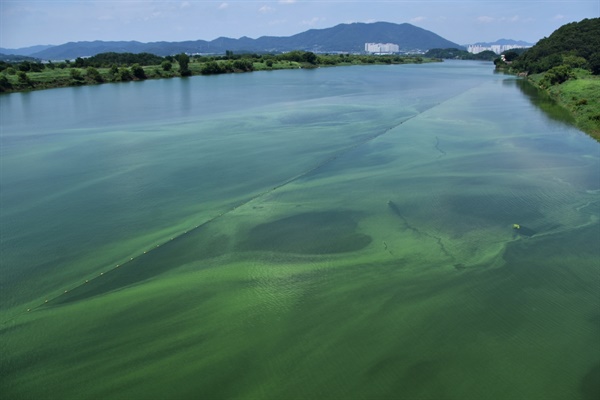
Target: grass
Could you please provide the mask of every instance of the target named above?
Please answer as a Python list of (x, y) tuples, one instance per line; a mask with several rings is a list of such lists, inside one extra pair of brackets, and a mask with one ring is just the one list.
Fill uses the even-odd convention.
[[(592, 75), (589, 71), (578, 69), (574, 71), (574, 77), (561, 84), (551, 86), (545, 89), (556, 102), (571, 113), (575, 120), (576, 126), (600, 142), (600, 77)], [(539, 88), (545, 74), (535, 74), (527, 78)]]

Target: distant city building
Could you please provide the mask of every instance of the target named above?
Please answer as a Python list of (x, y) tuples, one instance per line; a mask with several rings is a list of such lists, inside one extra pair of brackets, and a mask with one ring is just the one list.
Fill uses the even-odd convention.
[(365, 52), (369, 53), (378, 54), (390, 54), (399, 52), (399, 45), (390, 43), (365, 43)]
[(526, 48), (530, 46), (525, 46), (512, 44), (502, 45), (494, 45), (486, 46), (480, 45), (474, 44), (476, 45), (469, 45), (466, 50), (470, 53), (476, 54), (485, 51), (492, 51), (497, 54), (501, 54), (502, 52), (517, 48)]

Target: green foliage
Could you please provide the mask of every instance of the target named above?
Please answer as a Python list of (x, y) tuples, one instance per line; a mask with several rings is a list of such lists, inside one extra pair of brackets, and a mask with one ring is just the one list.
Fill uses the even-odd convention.
[(430, 49), (426, 54), (425, 52), (425, 57), (429, 58), (448, 59), (473, 60), (484, 60), (491, 61), (497, 58), (497, 54), (491, 51), (485, 51), (475, 54), (470, 53), (464, 50), (453, 48), (441, 49)]
[(0, 75), (0, 92), (4, 92), (8, 90), (12, 89), (13, 86), (5, 75)]
[(76, 68), (72, 68), (71, 70), (70, 68), (70, 75), (75, 84), (79, 84), (83, 83), (84, 79), (81, 73), (81, 70), (80, 70)]
[(191, 71), (189, 68), (190, 57), (186, 54), (182, 53), (178, 55), (177, 54), (176, 58), (179, 64), (180, 75), (183, 76), (189, 76), (191, 75)]
[(249, 72), (254, 70), (253, 63), (249, 60), (243, 60), (239, 59), (241, 60), (235, 60), (232, 65), (234, 71), (239, 72)]
[(205, 63), (201, 69), (201, 73), (204, 75), (219, 74), (224, 72), (223, 68), (215, 61), (210, 61), (206, 63)]
[(129, 81), (133, 80), (133, 77), (129, 68), (126, 67), (122, 67), (118, 69), (118, 73), (116, 77), (117, 80), (122, 81)]
[(141, 80), (146, 79), (147, 77), (144, 70), (140, 65), (136, 63), (131, 66), (131, 71), (134, 77)]
[(104, 80), (99, 72), (96, 68), (90, 66), (86, 68), (86, 78), (90, 81), (94, 83), (100, 83), (104, 82)]
[(589, 67), (591, 72), (595, 75), (600, 75), (600, 52), (593, 54), (589, 57), (588, 62)]
[[(82, 66), (92, 66), (98, 68), (105, 67), (109, 67), (113, 65), (119, 66), (130, 66), (137, 63), (137, 64), (146, 66), (155, 65), (160, 65), (164, 60), (164, 58), (150, 53), (141, 53), (137, 54), (131, 53), (122, 53), (109, 52), (105, 53), (101, 53), (91, 57), (81, 60)], [(79, 59), (77, 58), (76, 63), (77, 64)]]
[(17, 74), (18, 81), (19, 83), (24, 85), (31, 86), (32, 84), (32, 82), (29, 77), (25, 71), (18, 71)]
[[(3, 69), (7, 80), (13, 87), (4, 85), (1, 90), (8, 91), (16, 91), (34, 88), (39, 89), (108, 82), (115, 82), (176, 76), (172, 73), (174, 60), (179, 63), (178, 75), (237, 73), (248, 72), (256, 70), (303, 68), (315, 68), (322, 66), (361, 64), (396, 64), (422, 62), (426, 60), (420, 58), (392, 55), (313, 54), (305, 51), (296, 51), (291, 53), (277, 54), (230, 54), (222, 56), (194, 56), (192, 60), (188, 55), (172, 57), (159, 57), (160, 63), (153, 65), (132, 64), (120, 65), (113, 63), (99, 67), (88, 65), (82, 69), (74, 67), (82, 64), (86, 65), (91, 58), (82, 58), (71, 63), (69, 69), (66, 61), (46, 68), (35, 60), (27, 60), (30, 72), (19, 80), (10, 78), (10, 74), (16, 74), (15, 67), (19, 65), (0, 61), (0, 69)], [(121, 54), (113, 53), (105, 61), (113, 57), (121, 57)], [(187, 70), (181, 70), (182, 65), (187, 66)], [(103, 54), (94, 60), (102, 59)]]
[(582, 57), (573, 55), (563, 55), (563, 59), (562, 61), (563, 65), (565, 65), (571, 68), (578, 68), (587, 69), (588, 65), (588, 63), (586, 59)]
[(83, 68), (87, 66), (85, 61), (81, 57), (77, 57), (75, 61), (73, 66), (77, 68)]
[(19, 71), (27, 72), (31, 70), (31, 63), (28, 61), (24, 61), (20, 63), (18, 67)]
[(579, 22), (575, 22), (564, 25), (555, 31), (547, 38), (542, 39), (533, 47), (516, 59), (512, 67), (516, 72), (542, 73), (560, 65), (574, 63), (580, 67), (582, 58), (586, 61), (586, 68), (589, 68), (595, 74), (600, 73), (597, 69), (594, 68), (592, 60), (596, 60), (600, 51), (600, 18), (586, 19)]
[(511, 62), (518, 58), (519, 57), (519, 53), (518, 52), (513, 50), (509, 50), (509, 51), (503, 53), (504, 57), (507, 62)]
[(544, 87), (548, 87), (556, 84), (560, 84), (566, 81), (573, 76), (572, 70), (569, 66), (565, 65), (561, 65), (554, 67), (547, 71), (539, 84)]

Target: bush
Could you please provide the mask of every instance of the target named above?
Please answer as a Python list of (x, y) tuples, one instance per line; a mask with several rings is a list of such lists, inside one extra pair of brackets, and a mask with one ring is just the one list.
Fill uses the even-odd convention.
[(140, 65), (136, 63), (131, 66), (131, 71), (134, 77), (138, 79), (142, 80), (147, 78), (144, 70)]
[(124, 67), (118, 69), (118, 73), (117, 76), (118, 80), (123, 81), (131, 81), (133, 78), (131, 72), (128, 68)]
[(78, 84), (82, 83), (84, 79), (82, 75), (80, 70), (76, 68), (72, 68), (70, 71), (71, 78), (74, 80), (76, 84)]
[(33, 84), (32, 83), (29, 77), (26, 72), (22, 71), (17, 72), (17, 76), (19, 83), (24, 84), (29, 86)]
[(3, 92), (7, 90), (12, 88), (12, 85), (6, 76), (2, 75), (0, 75), (0, 92)]
[(104, 80), (99, 72), (96, 68), (92, 67), (87, 67), (86, 71), (86, 75), (87, 79), (93, 82), (100, 83), (102, 83)]
[(566, 81), (573, 76), (571, 68), (567, 65), (561, 65), (552, 68), (545, 73), (543, 78), (541, 82), (542, 86), (546, 87), (562, 83)]

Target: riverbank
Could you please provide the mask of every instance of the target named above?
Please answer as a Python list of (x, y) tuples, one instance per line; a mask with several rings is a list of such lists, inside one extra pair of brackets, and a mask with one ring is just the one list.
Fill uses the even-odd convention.
[[(11, 93), (65, 87), (146, 80), (153, 79), (175, 78), (184, 76), (207, 75), (290, 69), (309, 69), (323, 67), (362, 65), (416, 64), (431, 62), (438, 62), (442, 60), (411, 56), (403, 56), (393, 55), (387, 56), (342, 54), (338, 55), (316, 55), (306, 52), (293, 52), (277, 56), (258, 56), (238, 57), (230, 59), (222, 58), (191, 57), (188, 64), (184, 69), (175, 61), (157, 65), (128, 65), (96, 67), (78, 67), (71, 63), (58, 66), (46, 67), (38, 71), (22, 71), (18, 65), (3, 71), (0, 75), (0, 92)], [(307, 58), (305, 54), (311, 54), (314, 58)], [(303, 57), (311, 61), (302, 61)], [(296, 55), (299, 60), (293, 60)]]
[(534, 74), (527, 77), (528, 81), (539, 89), (544, 91), (554, 100), (571, 114), (575, 121), (575, 125), (598, 141), (600, 141), (600, 76), (592, 75), (589, 71), (578, 69), (573, 72), (573, 78), (569, 79), (562, 83), (548, 86), (544, 85), (546, 73)]

